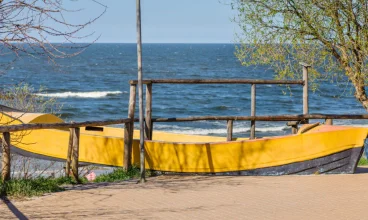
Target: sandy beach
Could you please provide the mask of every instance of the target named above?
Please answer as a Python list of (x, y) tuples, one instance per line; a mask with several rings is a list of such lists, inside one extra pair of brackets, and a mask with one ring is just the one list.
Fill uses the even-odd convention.
[(1, 219), (25, 218), (34, 219), (79, 219), (83, 218), (94, 219), (366, 219), (368, 192), (368, 168), (358, 168), (358, 174), (350, 175), (281, 176), (276, 177), (226, 176), (219, 177), (209, 176), (167, 176), (149, 177), (146, 184), (136, 184), (136, 180), (118, 183), (92, 184), (71, 187), (65, 191), (23, 201), (7, 201), (3, 199), (0, 203), (0, 213)]

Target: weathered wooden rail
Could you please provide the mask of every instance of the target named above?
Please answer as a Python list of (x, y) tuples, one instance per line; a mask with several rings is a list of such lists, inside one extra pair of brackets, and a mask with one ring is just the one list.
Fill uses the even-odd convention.
[[(125, 124), (124, 133), (124, 150), (132, 149), (131, 144), (132, 146), (134, 119), (132, 118), (126, 118), (124, 119), (111, 120), (99, 121), (92, 121), (65, 123), (56, 123), (34, 124), (26, 124), (14, 125), (0, 126), (0, 133), (2, 133), (2, 166), (1, 177), (2, 181), (6, 181), (10, 179), (11, 169), (11, 159), (10, 155), (11, 151), (11, 132), (25, 131), (43, 129), (70, 129), (70, 133), (68, 146), (66, 154), (66, 167), (65, 174), (69, 177), (71, 169), (72, 177), (79, 183), (79, 176), (78, 172), (80, 132), (80, 127), (97, 126), (101, 126), (117, 124)], [(124, 151), (124, 160), (125, 162), (124, 167), (129, 167), (131, 155), (131, 151)]]
[[(303, 80), (272, 80), (250, 79), (155, 79), (143, 80), (142, 83), (146, 84), (146, 88), (145, 125), (145, 138), (152, 141), (152, 136), (153, 122), (157, 122), (157, 119), (152, 121), (152, 85), (155, 84), (251, 84), (251, 117), (256, 116), (256, 85), (263, 84), (272, 84), (295, 85), (303, 85), (303, 114), (309, 114), (308, 93), (308, 71), (309, 65), (302, 63), (301, 64), (303, 67)], [(251, 119), (250, 139), (255, 139), (256, 120)], [(130, 83), (131, 87), (130, 91), (134, 90), (139, 82), (136, 80), (131, 80)], [(228, 120), (228, 126), (232, 127), (232, 122)], [(308, 118), (303, 121), (308, 123)], [(130, 106), (136, 104), (130, 103)], [(134, 102), (134, 99), (129, 99)]]
[[(304, 84), (304, 80), (272, 80), (250, 79), (149, 79), (147, 80), (143, 80), (142, 83), (145, 84), (274, 84), (295, 85), (302, 85)], [(131, 80), (128, 82), (132, 85), (135, 85), (139, 82), (136, 80)]]
[[(308, 115), (308, 88), (307, 84), (308, 68), (309, 66), (303, 64), (303, 80), (272, 80), (250, 79), (155, 79), (143, 80), (142, 83), (147, 85), (146, 87), (145, 124), (145, 130), (144, 134), (146, 139), (152, 140), (153, 121), (154, 123), (158, 120), (152, 120), (152, 85), (155, 84), (251, 84), (251, 116), (256, 116), (256, 85), (265, 84), (267, 85), (272, 84), (295, 85), (303, 85), (303, 113)], [(132, 96), (136, 97), (135, 96), (136, 91), (135, 90), (139, 80), (131, 80), (130, 83), (131, 87), (130, 89), (131, 95), (130, 100), (134, 102), (134, 103), (130, 102), (129, 106), (135, 106), (135, 102)], [(255, 138), (256, 120), (251, 120), (250, 136), (251, 140)], [(228, 121), (228, 126), (232, 127), (232, 122)], [(134, 109), (129, 109), (129, 112), (134, 112)]]
[(292, 127), (292, 134), (296, 134), (298, 130), (298, 125), (304, 123), (310, 119), (314, 119), (325, 120), (326, 125), (333, 125), (333, 119), (342, 119), (340, 120), (347, 119), (368, 119), (368, 114), (355, 115), (345, 114), (307, 114), (305, 115), (284, 115), (262, 116), (201, 116), (197, 117), (175, 118), (156, 118), (152, 119), (152, 122), (179, 122), (202, 121), (221, 121), (219, 120), (227, 121), (227, 141), (231, 141), (233, 136), (233, 122), (236, 121), (287, 121), (287, 125)]

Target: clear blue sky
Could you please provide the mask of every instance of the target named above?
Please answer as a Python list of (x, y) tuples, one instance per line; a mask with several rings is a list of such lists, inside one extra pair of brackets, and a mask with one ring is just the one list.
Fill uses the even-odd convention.
[[(234, 33), (239, 30), (236, 24), (230, 21), (236, 12), (232, 10), (229, 4), (230, 0), (141, 0), (142, 14), (142, 30), (143, 42), (148, 43), (230, 43), (235, 41)], [(107, 6), (107, 12), (98, 20), (87, 28), (84, 33), (88, 33), (95, 32), (95, 37), (101, 35), (99, 42), (107, 42), (132, 43), (136, 42), (136, 17), (135, 13), (136, 9), (135, 0), (98, 0)], [(84, 10), (66, 16), (71, 21), (77, 23), (97, 15), (102, 11), (102, 7), (88, 0), (69, 0), (64, 2), (66, 9), (74, 9), (83, 8)], [(93, 38), (77, 40), (75, 42), (82, 42), (89, 41)], [(59, 41), (55, 38), (50, 38), (51, 41)]]

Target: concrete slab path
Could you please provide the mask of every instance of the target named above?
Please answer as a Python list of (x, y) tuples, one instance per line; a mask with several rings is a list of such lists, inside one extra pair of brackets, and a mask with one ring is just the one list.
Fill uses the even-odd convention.
[(146, 184), (136, 184), (136, 181), (108, 184), (90, 184), (74, 187), (66, 191), (43, 196), (25, 201), (0, 201), (0, 219), (28, 218), (33, 219), (176, 219), (295, 219), (368, 219), (368, 177), (367, 168), (360, 168), (361, 174), (347, 175), (286, 176), (271, 177), (229, 176), (218, 177), (210, 176), (161, 176), (149, 178)]

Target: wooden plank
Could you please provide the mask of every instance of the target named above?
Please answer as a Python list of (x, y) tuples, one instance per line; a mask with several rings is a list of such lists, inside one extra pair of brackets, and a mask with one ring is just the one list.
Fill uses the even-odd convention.
[(79, 165), (79, 148), (80, 132), (80, 128), (72, 128), (73, 144), (72, 151), (72, 175), (76, 182), (78, 183), (80, 182), (79, 177), (78, 171)]
[[(308, 86), (308, 67), (309, 69), (310, 65), (304, 63), (300, 63), (303, 67), (303, 82), (304, 80), (303, 89), (303, 113), (304, 115), (309, 114), (309, 103)], [(306, 118), (305, 123), (308, 123), (308, 119), (307, 120)]]
[(292, 134), (297, 134), (298, 130), (298, 125), (292, 125), (292, 132), (291, 130)]
[[(253, 84), (251, 86), (251, 116), (255, 116), (256, 114), (256, 86), (257, 85)], [(255, 120), (251, 120), (250, 138), (250, 139), (254, 139), (255, 137), (255, 125), (256, 121)]]
[[(159, 84), (277, 84), (298, 85), (303, 85), (304, 81), (302, 80), (272, 80), (252, 79), (150, 79), (146, 80), (143, 80), (142, 83), (145, 84), (150, 84), (154, 83)], [(132, 84), (138, 84), (138, 80), (130, 80), (129, 83)]]
[(125, 123), (124, 134), (124, 167), (125, 169), (129, 169), (131, 167), (132, 149), (133, 138), (134, 128), (134, 117), (136, 101), (136, 85), (131, 85), (130, 88), (129, 108), (128, 111), (128, 118), (132, 121), (128, 123)]
[(216, 120), (224, 120), (245, 121), (249, 121), (253, 120), (260, 121), (302, 121), (305, 119), (324, 119), (328, 118), (333, 119), (368, 119), (368, 114), (360, 115), (344, 115), (322, 114), (309, 114), (307, 115), (282, 115), (260, 116), (200, 116), (196, 117), (178, 118), (172, 117), (174, 118), (155, 118), (151, 120), (154, 122), (182, 122), (193, 121)]
[[(252, 120), (261, 121), (301, 121), (305, 119), (368, 119), (368, 114), (355, 115), (351, 114), (310, 114), (306, 115), (281, 115), (259, 116), (201, 116), (197, 117), (177, 118), (174, 117), (170, 118), (158, 118), (152, 119), (152, 122), (180, 122), (191, 121), (214, 120), (232, 120), (236, 121), (239, 120), (248, 121)], [(30, 124), (12, 125), (0, 126), (0, 133), (8, 132), (12, 132), (28, 130), (47, 129), (55, 129), (70, 128), (90, 126), (99, 126), (117, 124), (130, 123), (131, 119), (127, 118), (123, 119), (100, 121), (91, 121), (72, 123), (60, 123)], [(139, 121), (135, 117), (134, 122)]]
[(328, 125), (333, 125), (333, 119), (327, 118), (329, 119), (325, 119), (325, 124)]
[(291, 126), (291, 133), (293, 134), (297, 134), (298, 130), (298, 126), (300, 123), (300, 121), (291, 121), (286, 123), (287, 126)]
[(286, 125), (288, 126), (292, 126), (300, 124), (300, 121), (289, 121), (291, 122), (287, 122)]
[(73, 141), (73, 129), (70, 129), (69, 139), (67, 155), (66, 160), (66, 164), (65, 173), (66, 177), (69, 177), (70, 175), (70, 170), (72, 157)]
[(101, 121), (87, 121), (83, 122), (63, 123), (38, 123), (30, 124), (12, 125), (0, 126), (0, 132), (2, 133), (7, 132), (11, 132), (27, 130), (48, 129), (63, 129), (83, 127), (90, 126), (100, 126), (116, 124), (121, 124), (132, 121), (128, 118), (124, 118), (126, 119), (107, 120)]
[(146, 87), (146, 104), (145, 108), (146, 112), (145, 119), (145, 138), (148, 140), (152, 140), (152, 84), (147, 84)]
[(232, 141), (233, 135), (233, 120), (227, 120), (227, 141)]
[(4, 182), (10, 180), (11, 169), (11, 165), (10, 146), (10, 133), (8, 132), (4, 132), (2, 135), (2, 174), (1, 172), (2, 182)]
[(131, 148), (131, 144), (132, 140), (130, 136), (131, 130), (131, 123), (134, 123), (132, 122), (130, 123), (125, 123), (124, 128), (124, 152), (123, 167), (125, 170), (129, 170), (131, 167), (131, 152), (132, 152)]
[(145, 159), (144, 138), (144, 119), (143, 98), (143, 83), (142, 56), (142, 47), (141, 26), (141, 5), (140, 0), (136, 0), (136, 16), (137, 22), (136, 20), (137, 34), (137, 50), (138, 76), (139, 98), (139, 113), (140, 135), (140, 181), (141, 183), (145, 182)]
[(291, 163), (283, 165), (249, 170), (237, 171), (230, 172), (216, 173), (218, 175), (235, 175), (258, 176), (264, 176), (287, 175), (298, 174), (305, 175), (310, 174), (335, 173), (350, 173), (354, 173), (363, 149), (362, 147), (358, 147), (338, 152), (325, 156), (304, 161)]

